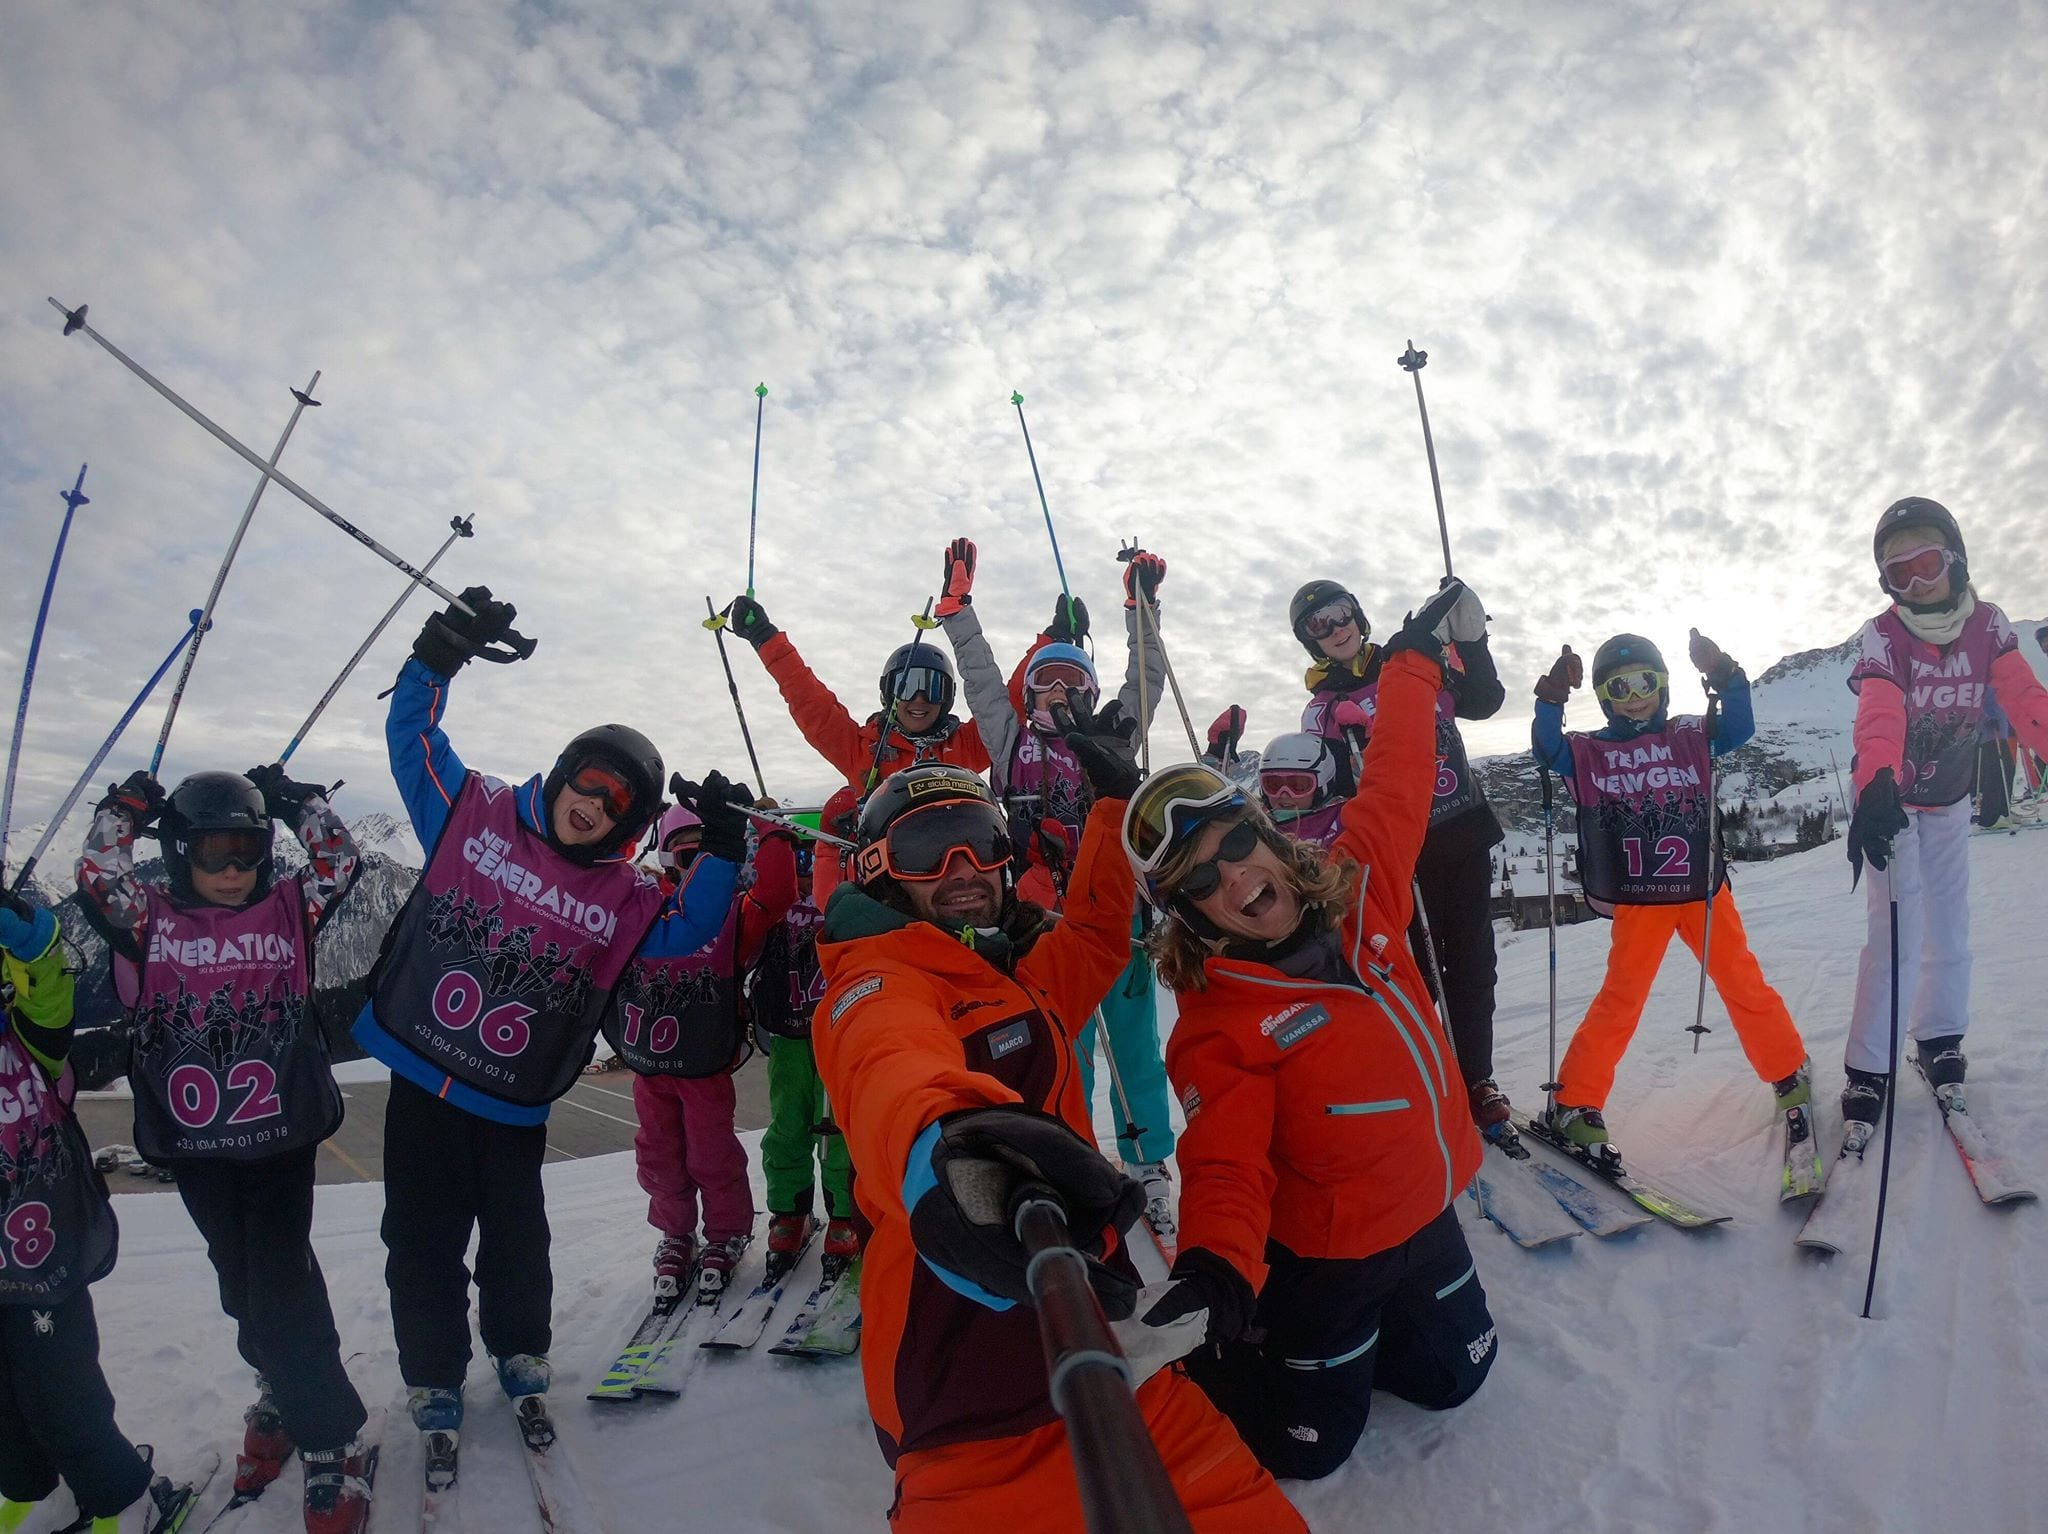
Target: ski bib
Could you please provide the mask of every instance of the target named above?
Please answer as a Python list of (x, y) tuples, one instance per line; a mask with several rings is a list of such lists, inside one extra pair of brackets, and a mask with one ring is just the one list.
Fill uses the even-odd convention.
[[(1430, 829), (1484, 805), (1483, 792), (1471, 768), (1462, 736), (1456, 726), (1455, 701), (1448, 689), (1438, 689), (1435, 721), (1437, 768), (1429, 819)], [(1302, 713), (1301, 730), (1331, 740), (1338, 751), (1347, 751), (1351, 748), (1335, 718), (1337, 706), (1348, 699), (1356, 703), (1366, 718), (1368, 737), (1376, 716), (1378, 682), (1374, 682), (1347, 692), (1328, 690), (1315, 692)]]
[(558, 1098), (576, 1082), (618, 980), (659, 913), (663, 897), (656, 882), (624, 862), (585, 867), (570, 861), (520, 819), (513, 787), (473, 772), (466, 777), (426, 868), (392, 927), (369, 987), (377, 1019), (394, 1038), (462, 1084), (520, 1106), (541, 1106)]
[(736, 960), (739, 922), (736, 907), (712, 943), (692, 954), (670, 958), (635, 957), (627, 964), (604, 1020), (603, 1032), (620, 1060), (638, 1074), (690, 1078), (714, 1076), (735, 1068), (743, 1058), (746, 1034), (740, 1011)]
[[(1580, 877), (1589, 906), (1603, 916), (1619, 905), (1667, 905), (1700, 902), (1708, 897), (1711, 760), (1709, 743), (1700, 718), (1689, 716), (1670, 721), (1664, 730), (1623, 741), (1599, 739), (1584, 733), (1567, 734), (1575, 769)], [(1725, 864), (1716, 870), (1718, 888), (1726, 879)]]
[(60, 1304), (112, 1269), (118, 1245), (117, 1226), (103, 1179), (93, 1168), (87, 1138), (43, 1070), (7, 1022), (0, 1022), (0, 1304), (48, 1307)]
[[(1078, 854), (1084, 824), (1093, 800), (1081, 762), (1063, 740), (1042, 737), (1028, 729), (1023, 732), (1012, 754), (1003, 797), (1010, 824), (1013, 844), (1018, 850), (1037, 849), (1062, 895)], [(1050, 831), (1046, 821), (1057, 823), (1059, 846), (1048, 850), (1044, 838)]]
[(753, 1019), (762, 1031), (778, 1037), (806, 1039), (810, 1036), (812, 1015), (825, 994), (825, 982), (815, 948), (824, 917), (808, 897), (800, 899), (771, 931), (751, 975), (748, 996)]
[(339, 1126), (344, 1108), (331, 1069), (326, 1041), (311, 1007), (313, 954), (301, 876), (278, 881), (265, 896), (245, 908), (174, 904), (160, 888), (145, 886), (144, 959), (134, 978), (132, 1068), (137, 1150), (155, 1162), (187, 1158), (253, 1160), (316, 1145)]
[(1332, 845), (1340, 833), (1343, 804), (1341, 800), (1319, 808), (1304, 812), (1291, 819), (1274, 818), (1278, 829), (1289, 838), (1327, 849)]
[(1902, 778), (1899, 786), (1903, 803), (1926, 808), (1946, 806), (1969, 796), (1976, 790), (1977, 751), (1987, 713), (1992, 663), (2017, 646), (2017, 636), (1999, 607), (1979, 601), (1954, 642), (1943, 647), (1913, 635), (1893, 608), (1867, 623), (1861, 633), (1859, 657), (1849, 679), (1850, 689), (1860, 693), (1862, 681), (1875, 677), (1894, 683), (1906, 697), (1906, 732)]

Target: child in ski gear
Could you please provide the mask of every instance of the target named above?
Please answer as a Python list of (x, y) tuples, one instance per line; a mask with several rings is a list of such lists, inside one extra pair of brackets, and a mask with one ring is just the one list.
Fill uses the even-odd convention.
[[(940, 615), (959, 662), (967, 702), (992, 760), (991, 781), (1009, 820), (1011, 840), (1023, 856), (1017, 880), (1020, 897), (1058, 911), (1093, 797), (1079, 760), (1062, 738), (1066, 720), (1093, 709), (1101, 691), (1092, 660), (1078, 642), (1088, 634), (1086, 608), (1064, 595), (1057, 600), (1052, 624), (1035, 639), (1014, 677), (1006, 682), (972, 605), (971, 586), (977, 555), (973, 541), (959, 537), (945, 550)], [(1112, 1068), (1111, 1110), (1118, 1123), (1118, 1147), (1128, 1169), (1147, 1186), (1147, 1223), (1169, 1245), (1176, 1235), (1167, 1159), (1174, 1142), (1157, 1020), (1154, 976), (1135, 924), (1130, 959), (1076, 1040), (1084, 1098), (1091, 1103), (1098, 1017)], [(1113, 707), (1134, 730), (1145, 705), (1160, 698), (1164, 682), (1158, 591), (1167, 570), (1163, 557), (1142, 551), (1124, 562), (1127, 659), (1124, 684)]]
[(1883, 1111), (1888, 1076), (1892, 971), (1890, 903), (1898, 903), (1898, 981), (1907, 1025), (1930, 1083), (1958, 1102), (1965, 1071), (1961, 1042), (1968, 1025), (1970, 967), (1968, 877), (1970, 802), (1979, 733), (1986, 708), (1998, 706), (2021, 742), (2035, 752), (2048, 751), (2048, 694), (2020, 652), (2013, 628), (1999, 607), (1975, 597), (1962, 533), (1952, 514), (1937, 501), (1910, 496), (1894, 503), (1879, 519), (1872, 544), (1882, 587), (1892, 604), (1864, 627), (1849, 686), (1857, 693), (1852, 779), (1857, 797), (1846, 849), (1859, 875), (1866, 859), (1873, 871), (1866, 893), (1868, 927), (1860, 960), (1847, 1049), (1843, 1112), (1858, 1150)]
[[(752, 646), (775, 681), (801, 735), (862, 796), (894, 770), (925, 762), (942, 762), (985, 773), (991, 764), (975, 722), (962, 723), (952, 712), (956, 688), (951, 662), (940, 648), (920, 636), (890, 654), (879, 677), (880, 709), (859, 725), (833, 692), (810, 670), (791, 642), (750, 594), (735, 597), (725, 610), (733, 632)], [(840, 878), (838, 849), (822, 847), (818, 857), (827, 866), (826, 893)]]
[(695, 951), (716, 935), (731, 908), (742, 829), (732, 786), (710, 773), (695, 804), (708, 848), (673, 896), (632, 865), (632, 844), (657, 818), (664, 779), (660, 755), (641, 733), (613, 723), (582, 732), (565, 746), (550, 769), (515, 787), (465, 767), (441, 726), (454, 671), (509, 630), (515, 611), (478, 586), (463, 593), (476, 617), (452, 608), (428, 621), (392, 692), (386, 737), (394, 776), (428, 863), (388, 934), (353, 1034), (366, 1051), (393, 1070), (384, 1137), (386, 1208), (382, 1229), (400, 1367), (419, 1426), (460, 1426), (460, 1391), (470, 1358), (468, 1241), (479, 1230), (476, 1269), (481, 1335), (509, 1394), (532, 1394), (547, 1383), (552, 1278), (541, 1169), (549, 1104), (577, 1081), (619, 980), (636, 952), (661, 957)]
[[(693, 953), (668, 957), (635, 956), (620, 982), (603, 1029), (619, 1058), (634, 1071), (633, 1098), (639, 1124), (634, 1143), (638, 1181), (650, 1196), (649, 1221), (661, 1234), (655, 1256), (657, 1300), (675, 1300), (696, 1271), (700, 1302), (716, 1302), (751, 1237), (755, 1214), (746, 1155), (734, 1129), (736, 1097), (733, 1073), (749, 1053), (738, 991), (740, 974), (752, 963), (796, 896), (793, 838), (785, 831), (763, 831), (753, 863), (753, 884), (733, 899), (730, 914), (711, 944)], [(705, 846), (706, 827), (693, 808), (679, 802), (664, 813), (656, 835), (666, 885), (678, 887), (702, 852), (745, 860), (744, 832), (735, 845)], [(676, 783), (675, 792), (693, 797), (690, 785)], [(662, 921), (685, 919), (671, 906)], [(700, 1204), (704, 1229), (701, 1247), (697, 1243)]]
[(1340, 833), (1342, 806), (1355, 790), (1355, 780), (1341, 760), (1345, 754), (1325, 736), (1296, 732), (1275, 737), (1261, 757), (1258, 775), (1259, 796), (1271, 820), (1285, 835), (1328, 849)]
[[(815, 947), (824, 916), (807, 889), (769, 932), (749, 980), (750, 1010), (768, 1051), (770, 1117), (760, 1144), (769, 1213), (768, 1258), (770, 1269), (792, 1266), (815, 1233), (813, 1158), (821, 1170), (826, 1218), (825, 1261), (846, 1262), (860, 1251), (860, 1238), (852, 1218), (851, 1164), (844, 1136), (833, 1122), (811, 1043), (811, 1020), (825, 987)], [(796, 853), (799, 884), (808, 885), (814, 864), (808, 843)]]
[[(961, 770), (931, 764), (892, 775), (866, 805), (852, 862), (861, 885), (833, 899), (817, 950), (827, 986), (814, 1037), (820, 1071), (860, 1169), (854, 1197), (875, 1228), (863, 1262), (864, 1380), (878, 1438), (897, 1479), (891, 1527), (909, 1534), (995, 1523), (1021, 1534), (1078, 1529), (1083, 1522), (1064, 1429), (1049, 1392), (1037, 1324), (1022, 1295), (1026, 1254), (1007, 1228), (1007, 1199), (1026, 1164), (1064, 1200), (1071, 1233), (1112, 1313), (1129, 1314), (1138, 1281), (1120, 1236), (1139, 1215), (1143, 1191), (1095, 1149), (1072, 1057), (1072, 1029), (1127, 962), (1132, 883), (1111, 839), (1135, 772), (1122, 748), (1076, 730), (1065, 738), (1085, 763), (1097, 791), (1060, 922), (1016, 896), (1010, 827), (985, 783)], [(1139, 1387), (1136, 1401), (1196, 1530), (1305, 1527), (1221, 1418), (1178, 1373), (1166, 1370)]]
[(1453, 586), (1420, 610), (1380, 654), (1377, 728), (1367, 749), (1366, 770), (1331, 849), (1283, 836), (1251, 796), (1213, 770), (1196, 764), (1160, 770), (1133, 796), (1123, 822), (1126, 855), (1162, 916), (1152, 950), (1181, 1007), (1166, 1063), (1188, 1120), (1181, 1139), (1182, 1241), (1169, 1288), (1140, 1318), (1155, 1327), (1207, 1308), (1207, 1339), (1185, 1366), (1273, 1474), (1316, 1479), (1341, 1467), (1363, 1433), (1375, 1388), (1435, 1410), (1459, 1405), (1483, 1383), (1495, 1357), (1495, 1327), (1452, 1203), (1476, 1173), (1482, 1151), (1446, 1034), (1404, 935), (1412, 915), (1412, 870), (1426, 837), (1438, 758), (1434, 708), (1444, 678), (1444, 617), (1463, 589)]
[[(1423, 907), (1409, 939), (1425, 957), (1424, 974), (1435, 980), (1425, 955), (1432, 941), (1445, 995), (1436, 998), (1451, 1033), (1474, 1121), (1485, 1131), (1505, 1123), (1511, 1107), (1494, 1080), (1493, 1041), (1497, 964), (1491, 915), (1492, 849), (1506, 837), (1470, 764), (1456, 720), (1485, 720), (1498, 712), (1506, 698), (1490, 653), (1486, 614), (1475, 598), (1454, 612), (1436, 726), (1439, 763), (1427, 837), (1414, 873)], [(1315, 580), (1300, 588), (1290, 603), (1290, 628), (1313, 660), (1303, 679), (1312, 697), (1302, 713), (1301, 730), (1329, 739), (1342, 767), (1351, 764), (1350, 743), (1370, 735), (1384, 651), (1370, 642), (1370, 625), (1357, 598), (1333, 580)]]
[(73, 1033), (73, 978), (66, 966), (55, 914), (0, 890), (0, 1094), (19, 1111), (0, 1127), (6, 1170), (0, 1177), (0, 1226), (7, 1233), (7, 1260), (0, 1263), (0, 1528), (16, 1528), (65, 1481), (83, 1517), (112, 1521), (127, 1509), (150, 1505), (151, 1467), (115, 1425), (115, 1402), (99, 1364), (99, 1340), (88, 1285), (112, 1270), (117, 1248), (116, 1226), (104, 1182), (93, 1168), (87, 1141), (60, 1086)]
[[(84, 911), (109, 942), (133, 1029), (134, 1142), (145, 1160), (175, 1168), (178, 1193), (207, 1244), (224, 1312), (236, 1322), (238, 1352), (257, 1374), (257, 1400), (247, 1411), (235, 1490), (252, 1494), (276, 1478), (291, 1450), (339, 1472), (307, 1481), (305, 1526), (315, 1534), (358, 1529), (367, 1516), (358, 1437), (368, 1414), (347, 1375), (322, 1273), (310, 1241), (317, 1148), (341, 1123), (343, 1106), (313, 1002), (317, 937), (354, 884), (361, 863), (353, 839), (318, 787), (292, 781), (274, 764), (239, 774), (214, 770), (186, 777), (166, 797), (147, 771), (138, 771), (99, 802), (76, 873)], [(133, 843), (154, 818), (167, 877), (161, 888), (137, 878)], [(273, 862), (274, 824), (281, 819), (294, 828), (307, 854), (306, 870), (280, 878)]]
[(1768, 984), (1750, 947), (1718, 849), (1709, 763), (1745, 744), (1755, 732), (1748, 679), (1736, 662), (1693, 629), (1688, 654), (1720, 701), (1714, 718), (1668, 716), (1669, 674), (1660, 650), (1640, 635), (1617, 634), (1598, 647), (1591, 678), (1608, 725), (1592, 733), (1565, 731), (1563, 702), (1585, 671), (1568, 646), (1537, 688), (1532, 740), (1536, 759), (1568, 784), (1578, 805), (1579, 870), (1588, 905), (1614, 924), (1603, 983), (1573, 1036), (1559, 1071), (1555, 1125), (1571, 1142), (1590, 1149), (1609, 1143), (1603, 1111), (1619, 1061), (1632, 1037), (1673, 934), (1701, 956), (1711, 899), (1713, 918), (1710, 951), (1703, 959), (1752, 1069), (1773, 1089), (1780, 1113), (1805, 1112), (1811, 1097), (1805, 1047), (1781, 996)]

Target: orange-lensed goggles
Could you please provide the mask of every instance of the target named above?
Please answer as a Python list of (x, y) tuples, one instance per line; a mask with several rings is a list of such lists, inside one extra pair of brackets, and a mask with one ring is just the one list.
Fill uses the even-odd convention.
[(941, 878), (955, 853), (964, 854), (979, 872), (998, 871), (1011, 862), (1012, 846), (1005, 818), (995, 806), (977, 800), (961, 799), (911, 810), (891, 823), (882, 839), (858, 850), (854, 859), (856, 876), (862, 884), (885, 874), (900, 881), (923, 881)]
[(634, 787), (620, 773), (601, 763), (588, 763), (571, 774), (566, 785), (579, 795), (600, 800), (614, 820), (622, 820), (631, 812), (635, 801)]

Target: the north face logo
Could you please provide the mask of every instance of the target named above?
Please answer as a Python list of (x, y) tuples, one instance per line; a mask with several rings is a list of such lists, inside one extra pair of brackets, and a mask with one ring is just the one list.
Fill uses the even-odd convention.
[(1319, 1434), (1317, 1430), (1307, 1425), (1294, 1425), (1287, 1429), (1288, 1434), (1299, 1441), (1307, 1443), (1314, 1443), (1319, 1442)]

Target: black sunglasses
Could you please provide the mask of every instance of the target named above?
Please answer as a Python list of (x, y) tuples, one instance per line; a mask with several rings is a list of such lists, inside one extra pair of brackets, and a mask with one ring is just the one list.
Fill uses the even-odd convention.
[(1178, 882), (1173, 892), (1194, 901), (1206, 899), (1220, 887), (1222, 876), (1219, 864), (1224, 862), (1239, 863), (1252, 854), (1260, 841), (1258, 827), (1250, 820), (1240, 820), (1225, 833), (1214, 855), (1209, 859), (1194, 864)]

